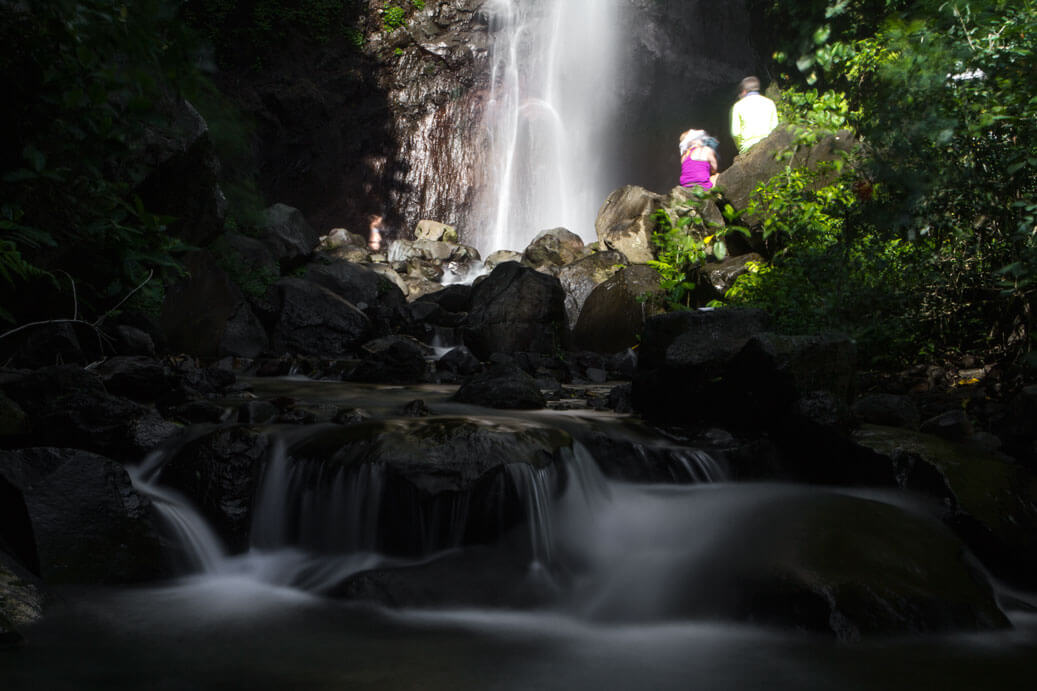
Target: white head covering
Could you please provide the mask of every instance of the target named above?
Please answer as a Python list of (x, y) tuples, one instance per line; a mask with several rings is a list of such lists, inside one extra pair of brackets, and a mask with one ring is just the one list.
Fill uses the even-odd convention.
[(689, 130), (680, 141), (679, 148), (681, 156), (689, 149), (693, 142), (706, 136), (706, 132), (703, 130)]

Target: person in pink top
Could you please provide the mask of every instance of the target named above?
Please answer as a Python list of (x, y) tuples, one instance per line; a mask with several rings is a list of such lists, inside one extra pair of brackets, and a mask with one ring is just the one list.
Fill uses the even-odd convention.
[(681, 157), (681, 166), (680, 185), (684, 187), (698, 186), (706, 190), (710, 189), (714, 186), (718, 171), (718, 163), (715, 150), (710, 144), (714, 140), (703, 130), (693, 130), (682, 133), (679, 142)]

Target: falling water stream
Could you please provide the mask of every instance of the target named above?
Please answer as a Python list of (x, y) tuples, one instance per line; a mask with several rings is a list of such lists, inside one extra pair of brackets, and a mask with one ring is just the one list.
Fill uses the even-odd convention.
[(489, 158), (493, 182), (481, 203), (486, 231), (477, 241), (481, 250), (513, 249), (521, 251), (538, 231), (562, 226), (576, 233), (586, 241), (595, 240), (594, 223), (598, 210), (608, 193), (608, 142), (617, 137), (614, 128), (618, 95), (613, 83), (620, 61), (619, 14), (624, 3), (619, 0), (493, 0), (487, 5), (492, 17), (491, 89), (484, 117), (491, 149)]

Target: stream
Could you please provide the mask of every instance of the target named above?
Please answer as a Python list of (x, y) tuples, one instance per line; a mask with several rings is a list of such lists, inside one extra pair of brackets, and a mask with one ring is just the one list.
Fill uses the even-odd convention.
[[(688, 689), (1032, 689), (1037, 670), (1037, 609), (1033, 597), (999, 588), (998, 596), (1013, 628), (989, 632), (866, 637), (862, 642), (841, 643), (823, 635), (711, 615), (715, 567), (738, 560), (753, 547), (752, 533), (769, 508), (838, 496), (863, 497), (924, 514), (925, 505), (891, 491), (730, 482), (722, 465), (694, 449), (676, 456), (675, 484), (633, 484), (604, 477), (591, 453), (578, 443), (566, 463), (564, 491), (552, 494), (551, 469), (508, 465), (508, 476), (525, 501), (525, 522), (510, 539), (529, 550), (527, 585), (553, 598), (527, 607), (420, 606), (389, 607), (332, 597), (349, 577), (367, 569), (418, 566), (444, 554), (473, 554), (466, 563), (494, 583), (500, 558), (461, 548), (442, 530), (426, 542), (443, 550), (418, 556), (379, 554), (371, 532), (380, 473), (371, 467), (347, 480), (294, 474), (281, 445), (268, 460), (256, 499), (249, 552), (232, 556), (187, 499), (155, 481), (167, 452), (156, 452), (130, 473), (138, 489), (149, 496), (185, 555), (185, 576), (134, 588), (64, 588), (42, 621), (24, 629), (25, 648), (0, 657), (3, 689)], [(416, 397), (424, 400), (434, 415), (466, 416), (490, 422), (550, 424), (573, 432), (589, 426), (625, 438), (644, 434), (622, 416), (589, 410), (518, 412), (491, 411), (449, 401), (453, 386), (379, 387), (289, 378), (248, 381), (260, 396), (288, 395), (316, 406), (338, 400), (383, 416)], [(513, 587), (513, 577), (500, 572), (499, 588)], [(640, 439), (648, 444), (674, 445), (673, 439)]]

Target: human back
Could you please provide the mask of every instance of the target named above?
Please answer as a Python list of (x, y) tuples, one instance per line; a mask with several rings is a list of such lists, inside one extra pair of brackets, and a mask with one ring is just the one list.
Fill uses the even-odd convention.
[(777, 109), (773, 101), (759, 93), (760, 83), (758, 78), (751, 76), (742, 80), (740, 87), (740, 97), (731, 110), (731, 133), (740, 154), (744, 154), (753, 146), (768, 136), (778, 125)]

